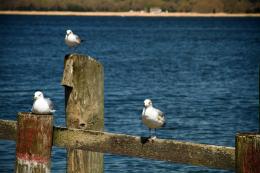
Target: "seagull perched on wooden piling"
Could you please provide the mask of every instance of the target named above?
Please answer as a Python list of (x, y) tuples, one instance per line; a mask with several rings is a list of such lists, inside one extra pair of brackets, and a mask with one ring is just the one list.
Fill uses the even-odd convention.
[(44, 98), (44, 96), (42, 92), (40, 91), (36, 91), (34, 94), (34, 102), (31, 110), (32, 110), (33, 113), (38, 114), (51, 114), (55, 112), (54, 108), (53, 110), (53, 105), (52, 101), (48, 98)]
[(79, 36), (73, 33), (72, 30), (67, 30), (66, 32), (65, 41), (66, 45), (71, 48), (74, 47), (75, 47), (81, 43), (82, 41)]
[(149, 128), (150, 133), (150, 137), (155, 140), (156, 136), (151, 137), (151, 129), (154, 129), (154, 133), (156, 133), (156, 129), (162, 127), (164, 124), (165, 126), (165, 120), (164, 113), (158, 109), (154, 108), (152, 105), (152, 101), (149, 99), (145, 99), (144, 102), (144, 106), (142, 114), (142, 120), (145, 125)]

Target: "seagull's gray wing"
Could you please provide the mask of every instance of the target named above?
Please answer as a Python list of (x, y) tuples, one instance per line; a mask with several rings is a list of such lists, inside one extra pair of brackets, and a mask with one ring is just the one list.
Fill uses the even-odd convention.
[(51, 112), (52, 111), (56, 111), (54, 109), (54, 105), (52, 101), (48, 98), (45, 98), (45, 99), (47, 102), (49, 106)]
[(159, 116), (163, 118), (164, 118), (165, 114), (161, 111), (158, 109), (155, 110), (157, 111)]
[(165, 126), (166, 122), (165, 124), (165, 114), (161, 111), (157, 109), (155, 110), (157, 111), (159, 116), (158, 115), (158, 120), (159, 120), (164, 124), (161, 126)]
[(81, 43), (81, 40), (79, 36), (77, 35), (75, 35), (76, 42), (79, 44)]

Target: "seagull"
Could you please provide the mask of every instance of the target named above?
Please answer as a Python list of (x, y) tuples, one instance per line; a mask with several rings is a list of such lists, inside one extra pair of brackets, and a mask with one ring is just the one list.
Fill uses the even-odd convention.
[(36, 91), (34, 94), (34, 102), (31, 110), (32, 110), (33, 113), (38, 114), (51, 114), (55, 112), (54, 108), (53, 110), (53, 105), (52, 101), (48, 98), (44, 98), (44, 96), (42, 92), (40, 91)]
[(75, 47), (81, 43), (82, 41), (78, 35), (74, 34), (71, 30), (67, 30), (66, 32), (65, 41), (66, 45), (71, 48), (74, 47)]
[(151, 129), (154, 129), (154, 133), (156, 133), (156, 128), (159, 128), (165, 125), (165, 120), (164, 113), (158, 109), (154, 108), (152, 105), (152, 101), (149, 99), (145, 99), (144, 102), (144, 106), (142, 114), (142, 120), (145, 125), (149, 128), (150, 133), (150, 137), (155, 140), (156, 136), (151, 137)]

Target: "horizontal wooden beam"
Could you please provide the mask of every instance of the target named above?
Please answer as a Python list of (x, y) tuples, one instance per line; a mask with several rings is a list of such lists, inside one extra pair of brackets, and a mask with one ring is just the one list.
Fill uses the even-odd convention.
[(235, 170), (235, 149), (232, 147), (216, 146), (214, 145), (198, 144), (187, 142), (183, 142), (175, 140), (158, 139), (152, 140), (148, 140), (148, 138), (143, 137), (109, 133), (105, 132), (80, 130), (78, 129), (70, 129), (59, 127), (55, 127), (54, 132), (54, 136), (53, 141), (56, 146), (68, 148), (74, 148), (93, 151), (105, 153), (109, 153), (123, 155), (138, 157), (175, 162), (195, 165), (204, 166), (215, 168)]
[[(161, 139), (149, 140), (145, 137), (133, 136), (121, 134), (116, 134), (104, 132), (65, 128), (61, 127), (54, 127), (53, 141), (53, 145), (73, 149), (79, 149), (98, 152), (107, 153), (152, 159), (168, 161), (178, 163), (190, 164), (195, 165), (221, 169), (235, 170), (235, 147), (214, 146), (216, 145), (199, 144), (188, 142), (184, 142), (175, 140)], [(3, 134), (12, 133), (16, 133), (15, 126), (15, 122), (6, 121), (0, 120), (0, 138), (3, 138)], [(15, 135), (16, 134), (9, 134), (9, 139), (13, 140)], [(4, 129), (9, 129), (9, 131), (3, 132)], [(2, 128), (6, 125), (7, 124), (8, 128)]]
[(0, 139), (7, 140), (16, 140), (17, 124), (16, 124), (17, 122), (16, 121), (8, 120), (0, 120)]

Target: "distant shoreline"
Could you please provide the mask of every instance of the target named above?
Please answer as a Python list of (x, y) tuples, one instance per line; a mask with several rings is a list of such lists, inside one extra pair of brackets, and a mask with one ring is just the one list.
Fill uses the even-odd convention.
[(0, 11), (0, 15), (40, 15), (61, 16), (108, 16), (129, 17), (260, 17), (260, 13), (194, 13), (170, 12), (168, 13), (164, 12), (158, 13), (138, 12), (137, 11), (131, 12), (87, 12), (57, 11)]

